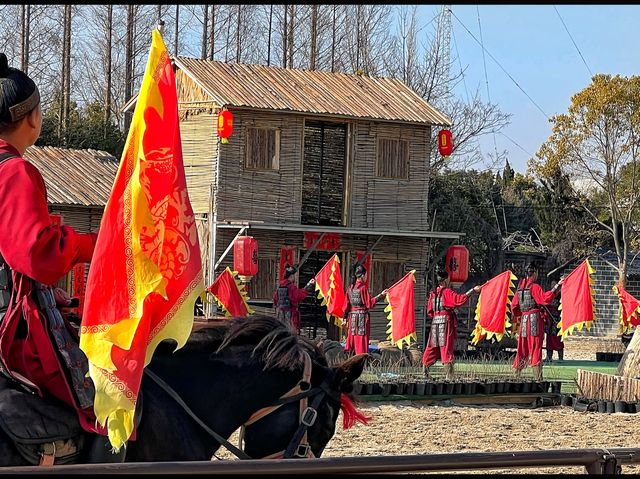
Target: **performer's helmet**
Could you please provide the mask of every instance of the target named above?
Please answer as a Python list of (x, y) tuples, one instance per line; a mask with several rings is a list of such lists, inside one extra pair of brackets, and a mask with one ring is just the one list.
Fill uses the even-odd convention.
[(367, 272), (366, 268), (362, 265), (357, 265), (355, 268), (354, 273), (357, 279), (365, 275)]
[(436, 273), (440, 281), (441, 281), (448, 278), (449, 276), (448, 272), (446, 270), (442, 269), (438, 269)]
[(537, 264), (533, 262), (532, 262), (527, 265), (525, 270), (527, 275), (531, 276), (532, 275), (537, 272), (539, 272), (539, 268)]
[(292, 266), (287, 264), (285, 268), (285, 273), (284, 275), (285, 279), (290, 277), (294, 275), (297, 271), (297, 267), (296, 266)]
[(32, 79), (28, 77), (25, 73), (15, 68), (8, 67), (8, 59), (4, 53), (0, 53), (0, 132), (12, 130), (12, 126), (36, 108), (40, 102), (40, 97), (38, 89)]

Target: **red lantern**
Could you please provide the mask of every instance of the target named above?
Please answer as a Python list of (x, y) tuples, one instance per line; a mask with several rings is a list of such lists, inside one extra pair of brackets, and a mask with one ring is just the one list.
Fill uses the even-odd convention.
[(234, 270), (237, 271), (242, 281), (247, 281), (258, 272), (258, 243), (256, 239), (250, 236), (239, 236), (234, 243)]
[(232, 135), (233, 131), (233, 115), (230, 111), (224, 108), (218, 113), (218, 126), (217, 128), (218, 136), (221, 140), (221, 143), (228, 143), (228, 138)]
[(458, 286), (465, 282), (468, 278), (469, 268), (469, 251), (464, 245), (454, 245), (447, 250), (445, 262), (445, 270), (448, 272), (451, 283)]
[(452, 154), (453, 150), (452, 131), (444, 129), (439, 132), (438, 137), (438, 146), (440, 154), (445, 157)]

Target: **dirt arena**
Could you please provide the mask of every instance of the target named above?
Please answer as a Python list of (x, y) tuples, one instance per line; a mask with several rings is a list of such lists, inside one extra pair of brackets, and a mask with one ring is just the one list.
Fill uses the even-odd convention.
[[(323, 457), (400, 455), (466, 452), (488, 452), (583, 448), (640, 447), (640, 415), (618, 413), (614, 414), (583, 413), (561, 406), (534, 409), (498, 406), (494, 407), (430, 405), (420, 401), (392, 401), (388, 402), (361, 402), (359, 407), (373, 418), (367, 426), (359, 424), (346, 431), (342, 429), (342, 417), (339, 418), (336, 433), (325, 450)], [(594, 360), (596, 351), (618, 351), (617, 341), (579, 338), (571, 338), (566, 341), (565, 359)], [(536, 467), (530, 468), (471, 471), (460, 471), (460, 473), (585, 473), (584, 467)], [(623, 466), (623, 473), (640, 473), (640, 466)], [(231, 455), (225, 451), (219, 451), (218, 456), (229, 459)], [(233, 434), (232, 441), (237, 444), (237, 434)]]

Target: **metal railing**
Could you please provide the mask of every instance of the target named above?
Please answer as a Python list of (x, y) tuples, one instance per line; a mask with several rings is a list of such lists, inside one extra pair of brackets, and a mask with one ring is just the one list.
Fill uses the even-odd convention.
[(346, 474), (451, 471), (490, 469), (566, 466), (584, 466), (588, 474), (613, 474), (621, 472), (621, 464), (640, 463), (640, 449), (632, 448), (600, 449), (575, 449), (501, 452), (473, 452), (463, 453), (385, 456), (346, 457), (290, 460), (275, 460), (159, 462), (111, 464), (67, 465), (46, 467), (40, 466), (0, 467), (0, 474), (112, 474), (116, 473), (139, 474), (180, 474), (184, 475), (207, 474)]

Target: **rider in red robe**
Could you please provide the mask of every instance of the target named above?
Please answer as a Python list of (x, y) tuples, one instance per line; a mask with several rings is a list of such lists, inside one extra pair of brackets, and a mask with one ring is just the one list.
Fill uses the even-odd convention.
[[(52, 396), (76, 410), (81, 425), (87, 432), (97, 432), (93, 404), (95, 392), (92, 380), (87, 376), (88, 361), (78, 344), (77, 330), (61, 315), (58, 307), (67, 305), (59, 292), (51, 287), (77, 263), (90, 261), (97, 237), (95, 233), (80, 234), (69, 226), (53, 224), (48, 211), (46, 188), (40, 172), (22, 157), (27, 148), (35, 143), (40, 133), (42, 122), (39, 92), (34, 82), (20, 70), (8, 67), (6, 55), (0, 53), (0, 212), (0, 270), (7, 274), (0, 274), (0, 290), (10, 291), (10, 295), (3, 295), (0, 304), (0, 372), (40, 394)], [(96, 435), (91, 447), (108, 453), (108, 439), (104, 435)], [(125, 455), (105, 455), (105, 457), (90, 456), (102, 462), (121, 461)]]
[(279, 282), (279, 285), (274, 294), (273, 299), (273, 303), (276, 310), (276, 318), (291, 326), (300, 335), (300, 320), (299, 305), (308, 295), (312, 290), (312, 288), (315, 283), (315, 279), (311, 279), (304, 288), (298, 288), (295, 283), (295, 276), (297, 272), (297, 268), (286, 265), (284, 279)]
[(368, 353), (370, 330), (370, 311), (382, 297), (386, 294), (387, 290), (383, 290), (379, 295), (372, 297), (366, 284), (367, 272), (363, 265), (358, 265), (355, 269), (356, 282), (349, 287), (343, 304), (344, 316), (347, 320), (347, 337), (345, 347), (345, 352), (351, 352), (355, 351), (356, 354)]
[(439, 285), (429, 295), (427, 306), (427, 313), (432, 319), (432, 323), (428, 343), (422, 358), (425, 373), (428, 374), (428, 370), (439, 358), (442, 362), (447, 380), (451, 380), (454, 375), (454, 350), (458, 327), (458, 319), (454, 309), (465, 304), (468, 300), (471, 293), (479, 291), (481, 287), (477, 286), (463, 294), (458, 293), (449, 287), (450, 280), (447, 272), (442, 270), (437, 273), (439, 280)]
[(517, 353), (513, 364), (518, 376), (528, 363), (532, 367), (537, 380), (542, 380), (542, 350), (544, 335), (544, 319), (540, 307), (551, 304), (555, 296), (555, 292), (561, 284), (562, 280), (554, 286), (552, 290), (545, 292), (540, 285), (536, 283), (538, 277), (539, 269), (535, 264), (531, 263), (526, 268), (527, 277), (520, 282), (512, 301), (511, 307), (518, 332)]

